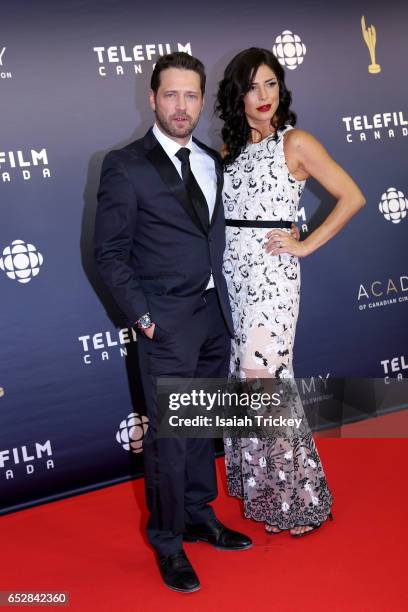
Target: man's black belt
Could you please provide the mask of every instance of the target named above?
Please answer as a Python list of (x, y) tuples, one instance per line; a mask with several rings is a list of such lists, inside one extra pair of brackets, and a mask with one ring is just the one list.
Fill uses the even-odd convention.
[(226, 219), (226, 226), (234, 227), (255, 228), (286, 228), (290, 229), (292, 225), (293, 221), (282, 221), (262, 220)]

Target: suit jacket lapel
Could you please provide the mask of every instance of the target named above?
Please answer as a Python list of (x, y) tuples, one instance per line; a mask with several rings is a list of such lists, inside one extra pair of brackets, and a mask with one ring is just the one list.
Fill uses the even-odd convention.
[(223, 170), (221, 158), (214, 150), (208, 147), (201, 142), (195, 138), (192, 140), (209, 155), (214, 160), (217, 183), (216, 195), (214, 211), (210, 223), (210, 227), (214, 224), (218, 210), (222, 202), (223, 175)]
[(214, 210), (210, 225), (211, 227), (215, 221), (220, 205), (222, 205), (222, 198), (223, 176), (223, 172), (222, 165), (215, 159), (215, 167), (217, 178), (217, 185), (216, 198)]
[(145, 146), (148, 150), (146, 156), (154, 166), (171, 192), (181, 204), (186, 212), (190, 217), (200, 231), (205, 231), (196, 214), (183, 182), (174, 165), (162, 147), (154, 136), (151, 130), (145, 135)]

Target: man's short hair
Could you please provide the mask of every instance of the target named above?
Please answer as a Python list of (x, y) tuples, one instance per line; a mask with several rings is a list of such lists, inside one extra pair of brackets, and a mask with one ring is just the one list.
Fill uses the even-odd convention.
[(185, 52), (175, 52), (160, 57), (154, 68), (151, 79), (151, 88), (155, 94), (156, 94), (160, 85), (160, 72), (169, 68), (176, 68), (195, 71), (200, 77), (200, 86), (202, 94), (204, 96), (206, 79), (204, 64), (201, 61)]

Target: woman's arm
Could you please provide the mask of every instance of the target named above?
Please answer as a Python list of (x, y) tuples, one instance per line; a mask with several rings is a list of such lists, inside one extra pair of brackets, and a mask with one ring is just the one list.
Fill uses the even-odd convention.
[(334, 161), (320, 142), (307, 132), (296, 129), (287, 134), (284, 145), (287, 164), (292, 175), (302, 181), (312, 175), (329, 193), (337, 199), (336, 205), (322, 224), (300, 243), (296, 241), (287, 233), (280, 230), (272, 230), (266, 236), (274, 239), (268, 243), (267, 252), (276, 255), (280, 253), (287, 252), (299, 257), (307, 256), (319, 248), (339, 232), (365, 203), (365, 199), (359, 188), (345, 170)]

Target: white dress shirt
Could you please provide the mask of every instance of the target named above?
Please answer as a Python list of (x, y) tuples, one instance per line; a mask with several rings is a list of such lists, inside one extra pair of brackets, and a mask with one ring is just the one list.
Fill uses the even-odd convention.
[[(214, 212), (216, 198), (217, 184), (217, 179), (215, 169), (215, 163), (212, 157), (193, 142), (191, 136), (189, 142), (183, 146), (191, 150), (190, 157), (190, 164), (191, 170), (205, 197), (209, 210), (210, 221)], [(174, 165), (182, 179), (181, 166), (181, 162), (176, 156), (176, 154), (182, 146), (169, 137), (160, 130), (155, 122), (152, 132)], [(212, 273), (206, 289), (214, 288), (214, 283)]]

